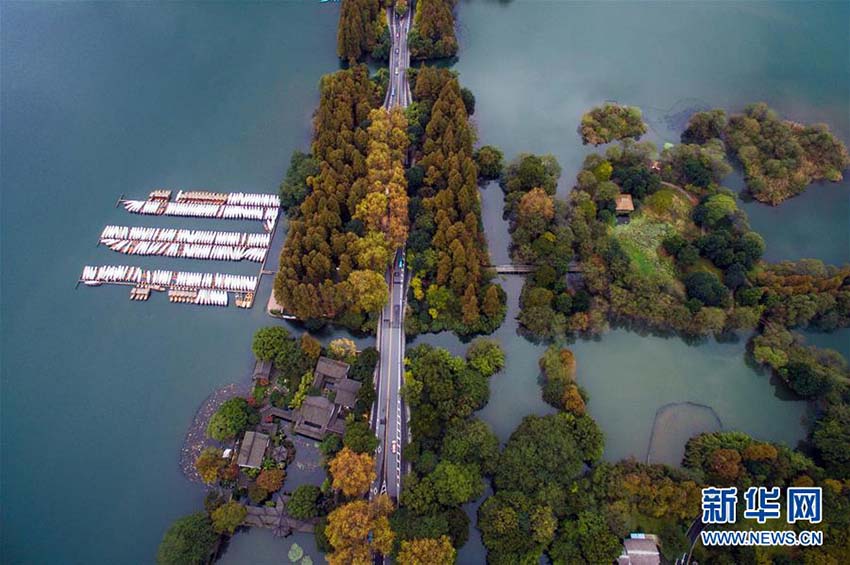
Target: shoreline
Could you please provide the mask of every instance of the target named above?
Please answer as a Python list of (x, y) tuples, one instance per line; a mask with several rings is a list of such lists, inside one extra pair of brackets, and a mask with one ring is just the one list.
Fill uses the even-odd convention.
[(203, 449), (209, 446), (219, 446), (219, 443), (206, 437), (206, 428), (211, 417), (222, 403), (234, 397), (247, 395), (251, 389), (251, 382), (249, 380), (244, 382), (227, 384), (214, 391), (204, 399), (197, 410), (187, 431), (180, 451), (179, 464), (184, 476), (190, 481), (205, 486), (197, 472), (194, 463)]

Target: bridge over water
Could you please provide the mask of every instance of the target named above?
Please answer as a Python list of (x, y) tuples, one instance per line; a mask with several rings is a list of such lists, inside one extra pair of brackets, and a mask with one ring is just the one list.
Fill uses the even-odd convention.
[[(497, 274), (528, 274), (533, 272), (536, 268), (536, 266), (531, 264), (512, 264), (488, 265), (488, 268), (494, 269)], [(579, 273), (583, 271), (579, 263), (575, 261), (571, 261), (568, 267), (568, 273)]]

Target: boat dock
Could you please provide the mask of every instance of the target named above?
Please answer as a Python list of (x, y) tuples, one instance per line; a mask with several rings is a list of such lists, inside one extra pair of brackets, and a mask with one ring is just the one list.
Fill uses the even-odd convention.
[(102, 230), (99, 241), (114, 251), (130, 255), (163, 256), (177, 258), (238, 261), (247, 260), (261, 263), (257, 276), (188, 272), (117, 265), (85, 266), (77, 283), (92, 287), (107, 284), (131, 286), (130, 300), (147, 301), (152, 291), (167, 292), (170, 302), (203, 305), (228, 306), (231, 292), (238, 308), (251, 308), (263, 275), (274, 274), (264, 268), (279, 214), (279, 198), (276, 194), (228, 193), (201, 191), (178, 191), (173, 200), (171, 189), (158, 189), (151, 192), (146, 200), (127, 200), (122, 193), (117, 203), (131, 213), (209, 218), (250, 219), (262, 221), (266, 233), (258, 233), (108, 225)]
[(123, 206), (128, 212), (149, 215), (159, 215), (223, 219), (256, 220), (261, 221), (266, 232), (273, 232), (279, 213), (280, 201), (278, 196), (273, 194), (239, 193), (226, 193), (202, 191), (178, 191), (176, 196), (172, 201), (170, 189), (159, 189), (150, 193), (147, 200), (132, 200), (120, 198), (117, 203)]

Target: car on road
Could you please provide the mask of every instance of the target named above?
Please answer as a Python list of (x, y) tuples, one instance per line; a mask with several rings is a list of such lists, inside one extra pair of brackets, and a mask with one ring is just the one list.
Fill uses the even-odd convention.
[(399, 73), (399, 69), (397, 66), (395, 70), (395, 75), (398, 75)]
[(396, 47), (395, 52), (397, 54), (399, 54), (399, 49), (400, 48)]
[(398, 444), (396, 440), (393, 440), (391, 444), (391, 451), (394, 455), (395, 454), (398, 452)]

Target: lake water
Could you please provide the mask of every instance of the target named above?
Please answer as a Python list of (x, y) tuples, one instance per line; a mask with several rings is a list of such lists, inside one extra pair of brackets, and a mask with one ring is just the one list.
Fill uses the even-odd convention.
[[(218, 386), (246, 377), (251, 367), (250, 339), (255, 329), (270, 322), (262, 310), (271, 287), (266, 279), (252, 311), (169, 305), (161, 295), (144, 304), (128, 301), (126, 288), (73, 289), (83, 264), (124, 263), (249, 273), (253, 266), (123, 257), (94, 246), (104, 223), (163, 224), (112, 207), (121, 192), (138, 197), (159, 186), (272, 192), (278, 186), (293, 148), (307, 148), (319, 76), (334, 69), (338, 4), (307, 1), (277, 3), (2, 3), (0, 65), (2, 76), (2, 274), (2, 555), (3, 563), (142, 563), (152, 561), (161, 535), (173, 519), (202, 507), (202, 492), (182, 477), (176, 462), (184, 434), (199, 403)], [(482, 142), (499, 145), (509, 158), (522, 151), (554, 152), (564, 169), (559, 193), (566, 194), (586, 153), (575, 132), (583, 110), (606, 99), (643, 106), (655, 141), (677, 140), (677, 112), (694, 106), (739, 109), (748, 102), (762, 99), (795, 120), (828, 122), (846, 143), (848, 136), (847, 4), (706, 4), (521, 2), (473, 1), (458, 4), (461, 51), (456, 67), (477, 98), (476, 120)], [(677, 339), (648, 338), (617, 329), (598, 341), (575, 342), (579, 381), (590, 393), (589, 409), (607, 435), (605, 458), (644, 457), (655, 411), (665, 403), (692, 400), (712, 406), (725, 427), (792, 444), (803, 435), (804, 403), (785, 400), (781, 391), (743, 363), (743, 343), (690, 346)], [(746, 204), (753, 226), (764, 234), (770, 260), (815, 256), (831, 261), (850, 261), (850, 185), (846, 182), (814, 189), (776, 209)], [(536, 366), (543, 348), (518, 337), (514, 320), (522, 279), (509, 277), (503, 283), (509, 295), (509, 317), (496, 334), (508, 353), (508, 369), (493, 378), (491, 400), (481, 414), (504, 441), (524, 415), (548, 411), (540, 399)], [(226, 563), (281, 563), (293, 539), (278, 540), (265, 530), (236, 535), (223, 558)], [(495, 261), (507, 260), (507, 229), (501, 218), (501, 191), (493, 185), (483, 192), (485, 224)], [(483, 563), (481, 541), (474, 533), (459, 557), (462, 563)], [(249, 224), (192, 221), (167, 224), (216, 229), (259, 229)], [(422, 338), (460, 352), (465, 347), (450, 335)], [(847, 343), (847, 332), (809, 338), (836, 347)], [(309, 537), (296, 539), (315, 556)], [(281, 244), (286, 226), (280, 225), (274, 242)]]

